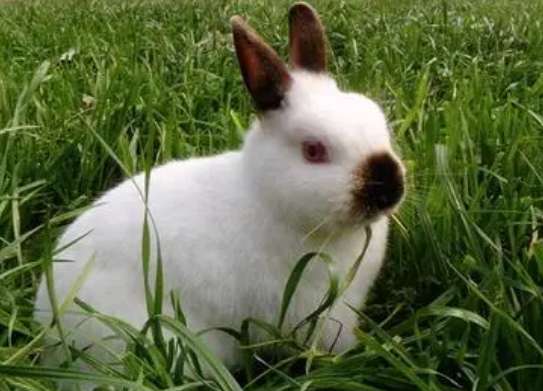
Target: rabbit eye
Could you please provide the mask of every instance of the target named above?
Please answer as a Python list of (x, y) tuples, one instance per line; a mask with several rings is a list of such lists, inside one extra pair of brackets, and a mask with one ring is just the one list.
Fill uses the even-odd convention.
[(303, 155), (305, 160), (311, 163), (325, 163), (329, 161), (328, 153), (326, 148), (322, 142), (314, 140), (307, 140), (302, 142), (302, 149)]

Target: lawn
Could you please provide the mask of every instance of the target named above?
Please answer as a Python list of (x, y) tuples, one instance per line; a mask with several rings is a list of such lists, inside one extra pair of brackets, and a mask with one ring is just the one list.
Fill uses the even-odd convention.
[[(409, 173), (408, 196), (394, 222), (386, 266), (361, 317), (360, 344), (347, 355), (315, 357), (313, 351), (297, 352), (273, 368), (248, 354), (246, 370), (230, 378), (218, 364), (213, 378), (202, 389), (229, 390), (543, 390), (543, 3), (511, 0), (367, 1), (315, 1), (326, 27), (331, 50), (330, 69), (342, 86), (366, 93), (384, 106)], [(123, 372), (98, 362), (92, 375), (79, 374), (65, 368), (45, 369), (38, 365), (42, 329), (32, 321), (33, 297), (43, 270), (49, 269), (53, 239), (88, 203), (125, 176), (169, 160), (238, 148), (254, 112), (242, 83), (233, 51), (229, 21), (233, 14), (244, 15), (281, 54), (286, 55), (288, 1), (213, 1), (43, 0), (0, 3), (0, 390), (55, 390), (53, 379), (100, 377), (104, 384), (143, 390), (194, 389), (204, 381), (187, 382), (179, 370), (186, 358), (178, 349), (166, 349), (150, 335), (137, 337), (123, 358)], [(195, 341), (179, 324), (178, 347)], [(120, 320), (107, 319), (122, 330)], [(196, 344), (194, 351), (197, 356), (203, 348)]]

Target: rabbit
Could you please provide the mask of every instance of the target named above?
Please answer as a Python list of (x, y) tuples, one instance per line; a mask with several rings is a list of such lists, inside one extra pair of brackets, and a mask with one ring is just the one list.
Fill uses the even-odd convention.
[[(152, 262), (156, 262), (156, 252), (159, 245), (163, 264), (165, 292), (179, 292), (189, 328), (196, 331), (220, 326), (238, 329), (245, 318), (255, 318), (276, 323), (286, 281), (300, 257), (309, 252), (324, 252), (330, 256), (340, 274), (344, 276), (364, 246), (368, 225), (372, 233), (363, 261), (352, 283), (334, 308), (321, 333), (320, 348), (342, 352), (356, 345), (357, 314), (349, 306), (361, 306), (382, 265), (387, 245), (389, 217), (397, 210), (404, 196), (405, 169), (391, 142), (391, 134), (384, 113), (378, 104), (361, 94), (341, 90), (327, 71), (327, 47), (324, 29), (316, 11), (306, 3), (296, 3), (289, 9), (289, 65), (285, 64), (271, 47), (238, 15), (231, 19), (235, 51), (243, 79), (257, 112), (240, 149), (212, 156), (173, 161), (151, 169), (146, 211), (141, 193), (145, 187), (145, 175), (140, 173), (104, 193), (63, 232), (58, 242), (53, 271), (56, 295), (60, 304), (69, 296), (73, 286), (78, 285), (77, 296), (100, 312), (119, 318), (140, 329), (147, 319), (141, 257), (144, 215), (149, 214)], [(316, 262), (307, 267), (287, 314), (284, 328), (295, 325), (319, 305), (329, 284), (326, 265)], [(89, 351), (98, 355), (110, 331), (94, 319), (81, 322), (87, 316), (73, 303), (60, 319), (69, 342), (79, 348), (93, 346)], [(213, 330), (200, 336), (211, 351), (229, 368), (235, 369), (241, 363), (239, 345), (232, 337)], [(46, 284), (43, 280), (36, 297), (35, 318), (46, 326), (52, 322), (52, 310)], [(62, 351), (45, 353), (47, 362), (59, 362)], [(174, 313), (165, 294), (164, 313)]]

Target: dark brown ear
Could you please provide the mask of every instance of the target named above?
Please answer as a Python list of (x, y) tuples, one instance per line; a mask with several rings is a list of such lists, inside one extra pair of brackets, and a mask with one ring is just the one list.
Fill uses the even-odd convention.
[(317, 13), (311, 6), (303, 2), (294, 4), (290, 9), (289, 14), (289, 30), (290, 62), (292, 67), (315, 72), (322, 72), (326, 71), (326, 45), (324, 28)]
[(236, 52), (244, 81), (255, 103), (256, 108), (262, 111), (275, 109), (279, 108), (286, 92), (290, 86), (291, 80), (287, 67), (272, 48), (264, 42), (260, 36), (239, 16), (234, 16), (231, 21)]

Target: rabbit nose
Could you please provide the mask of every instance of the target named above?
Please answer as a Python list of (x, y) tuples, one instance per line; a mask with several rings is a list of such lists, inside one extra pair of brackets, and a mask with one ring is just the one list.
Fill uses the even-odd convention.
[(365, 215), (371, 215), (383, 211), (387, 211), (399, 203), (403, 196), (404, 192), (404, 169), (400, 162), (388, 152), (383, 152), (371, 155), (360, 164), (355, 171), (355, 187), (353, 192), (355, 205), (355, 209)]

